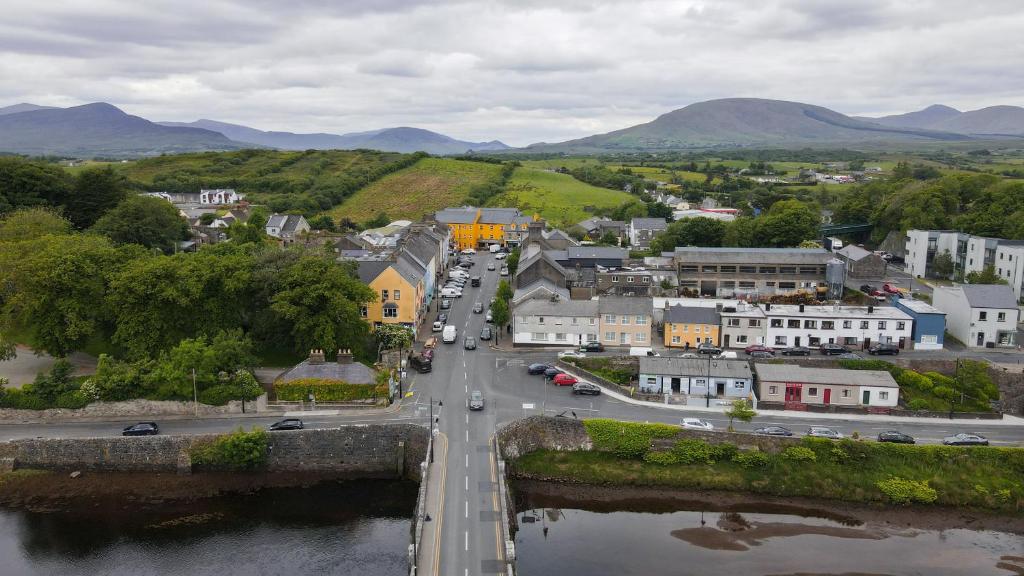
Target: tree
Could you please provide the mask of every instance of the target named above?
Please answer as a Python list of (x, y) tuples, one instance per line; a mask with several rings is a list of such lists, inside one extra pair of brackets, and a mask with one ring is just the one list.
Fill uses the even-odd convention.
[(705, 217), (697, 217), (684, 219), (670, 224), (665, 231), (657, 235), (652, 242), (651, 247), (655, 253), (671, 251), (678, 246), (721, 246), (725, 236), (727, 227), (725, 223), (719, 220)]
[(69, 222), (52, 209), (39, 207), (24, 208), (8, 214), (0, 222), (0, 243), (33, 240), (44, 235), (66, 235), (71, 233), (72, 228)]
[(22, 208), (50, 205), (55, 206), (61, 205), (69, 195), (74, 181), (69, 174), (59, 166), (43, 162), (30, 161), (16, 157), (0, 157), (0, 215)]
[(521, 252), (519, 247), (517, 247), (506, 257), (506, 266), (508, 267), (510, 276), (513, 277), (515, 276), (520, 258)]
[(506, 300), (498, 298), (491, 307), (492, 319), (496, 329), (496, 336), (500, 336), (501, 332), (509, 322), (510, 316), (508, 304)]
[(369, 229), (382, 227), (387, 225), (391, 222), (387, 214), (383, 212), (378, 212), (374, 217), (364, 223), (364, 229)]
[(611, 231), (606, 231), (600, 238), (597, 243), (601, 245), (614, 246), (619, 246), (619, 237), (615, 233)]
[(214, 222), (217, 218), (216, 214), (211, 212), (201, 214), (199, 220), (201, 225), (208, 226)]
[(789, 247), (796, 246), (805, 240), (816, 238), (820, 224), (820, 218), (817, 212), (804, 203), (797, 200), (783, 200), (774, 203), (766, 215), (756, 219), (755, 233), (756, 245), (774, 247)]
[(74, 368), (70, 362), (64, 358), (59, 358), (54, 363), (49, 373), (38, 373), (32, 386), (32, 393), (44, 399), (47, 403), (52, 404), (63, 394), (74, 391), (78, 388), (72, 377)]
[(336, 231), (336, 226), (334, 221), (328, 214), (322, 214), (310, 218), (308, 222), (311, 228), (315, 230), (323, 230), (331, 232)]
[(137, 244), (150, 248), (156, 248), (166, 252), (173, 251), (178, 241), (188, 238), (188, 226), (175, 207), (163, 199), (136, 195), (127, 198), (100, 218), (93, 227), (93, 230), (108, 237), (116, 244)]
[(673, 209), (661, 202), (653, 202), (647, 204), (647, 216), (653, 218), (663, 218), (671, 220), (673, 213)]
[(747, 399), (737, 399), (733, 401), (731, 408), (725, 411), (725, 415), (730, 419), (728, 430), (733, 432), (733, 423), (734, 419), (738, 419), (748, 424), (757, 414)]
[(75, 181), (73, 194), (69, 195), (65, 203), (66, 213), (68, 217), (75, 226), (81, 229), (89, 228), (105, 213), (114, 207), (124, 199), (126, 191), (126, 181), (124, 177), (108, 166), (104, 168), (92, 168), (81, 171)]
[(410, 348), (412, 341), (412, 336), (410, 330), (405, 326), (398, 324), (383, 324), (374, 329), (374, 335), (378, 344), (378, 350), (392, 350)]
[(945, 250), (943, 253), (936, 255), (933, 260), (932, 266), (932, 270), (935, 276), (942, 278), (949, 278), (954, 272), (954, 261), (949, 251)]
[(975, 271), (968, 273), (965, 277), (965, 282), (971, 284), (1008, 284), (1007, 280), (996, 274), (994, 267), (995, 266), (989, 265), (984, 267), (982, 271)]
[(169, 350), (162, 352), (150, 371), (143, 378), (146, 388), (155, 391), (158, 398), (188, 398), (193, 396), (193, 370), (197, 390), (201, 391), (222, 383), (227, 383), (236, 372), (250, 368), (256, 364), (251, 340), (237, 330), (221, 331), (211, 338), (206, 336), (185, 339)]
[(503, 279), (500, 281), (496, 291), (496, 297), (507, 302), (512, 299), (514, 293), (508, 281)]

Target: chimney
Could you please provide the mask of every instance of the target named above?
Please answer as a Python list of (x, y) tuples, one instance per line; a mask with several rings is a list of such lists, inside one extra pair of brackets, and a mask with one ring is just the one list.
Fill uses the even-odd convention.
[(805, 310), (805, 306), (804, 304), (800, 304), (799, 307), (799, 312), (803, 313)]
[(337, 363), (341, 365), (348, 364), (352, 364), (353, 360), (352, 358), (352, 354), (350, 349), (339, 349), (337, 356)]
[(771, 303), (765, 303), (765, 311), (770, 311), (771, 309)]
[(527, 243), (540, 242), (543, 237), (542, 233), (545, 228), (545, 222), (542, 220), (537, 220), (529, 223), (528, 228)]
[(716, 308), (716, 312), (720, 313), (723, 311), (724, 305), (723, 303), (719, 302), (717, 302), (715, 308)]
[(868, 314), (874, 313), (873, 312), (874, 308), (873, 305), (869, 305), (867, 309)]
[(325, 363), (325, 358), (324, 353), (322, 349), (314, 349), (310, 351), (308, 363), (312, 365), (319, 365)]

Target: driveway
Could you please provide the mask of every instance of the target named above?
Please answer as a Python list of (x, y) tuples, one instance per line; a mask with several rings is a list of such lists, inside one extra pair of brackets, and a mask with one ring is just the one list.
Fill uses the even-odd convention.
[[(19, 345), (17, 349), (16, 359), (5, 361), (0, 361), (0, 377), (9, 379), (11, 387), (17, 388), (26, 383), (30, 383), (34, 381), (37, 373), (49, 371), (56, 359), (48, 354), (37, 355), (29, 348)], [(74, 352), (68, 358), (75, 367), (74, 375), (77, 376), (95, 373), (97, 362), (96, 358), (80, 352)]]

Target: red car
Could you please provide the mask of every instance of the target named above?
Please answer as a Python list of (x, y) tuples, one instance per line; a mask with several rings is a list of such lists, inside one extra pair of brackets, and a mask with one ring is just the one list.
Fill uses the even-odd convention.
[(883, 284), (883, 290), (885, 293), (897, 295), (902, 295), (904, 291), (903, 290), (888, 283)]
[(558, 386), (571, 386), (577, 383), (579, 381), (574, 377), (565, 373), (560, 373), (553, 378), (553, 383)]
[(749, 355), (753, 352), (774, 352), (772, 348), (762, 345), (752, 345), (745, 348), (744, 352)]

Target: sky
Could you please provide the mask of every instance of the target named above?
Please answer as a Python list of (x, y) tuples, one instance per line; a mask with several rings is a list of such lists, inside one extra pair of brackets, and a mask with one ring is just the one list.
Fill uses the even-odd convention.
[(1024, 105), (1024, 1), (1011, 0), (716, 0), (707, 2), (626, 0), (517, 0), (430, 2), (415, 0), (96, 0), (0, 1), (0, 106), (22, 102), (63, 107), (102, 100), (150, 120), (188, 121), (205, 118), (272, 130), (343, 133), (395, 126), (417, 126), (471, 141), (501, 140), (511, 145), (561, 141), (634, 125), (694, 102), (727, 97), (776, 98), (822, 105), (850, 115), (880, 115), (910, 111), (938, 102), (965, 110), (1000, 104)]

